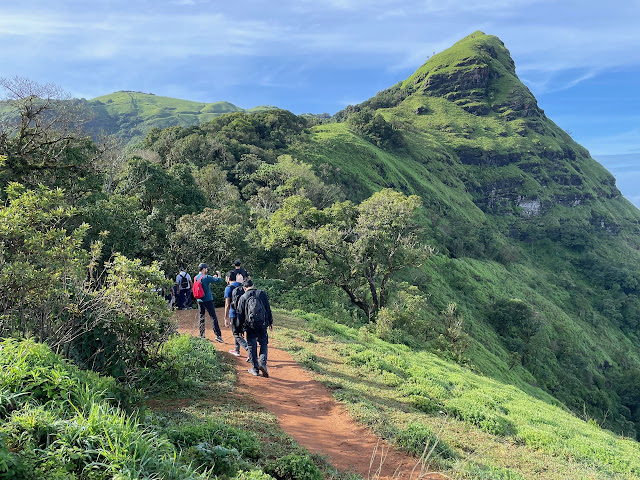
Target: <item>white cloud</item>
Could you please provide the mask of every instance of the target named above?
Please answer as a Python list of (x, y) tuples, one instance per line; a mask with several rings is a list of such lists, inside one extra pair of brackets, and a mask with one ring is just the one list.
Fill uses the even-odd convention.
[(26, 37), (53, 35), (59, 35), (71, 32), (75, 27), (73, 22), (66, 21), (59, 18), (51, 18), (43, 17), (31, 14), (18, 14), (4, 13), (0, 15), (0, 37), (7, 35), (13, 36)]

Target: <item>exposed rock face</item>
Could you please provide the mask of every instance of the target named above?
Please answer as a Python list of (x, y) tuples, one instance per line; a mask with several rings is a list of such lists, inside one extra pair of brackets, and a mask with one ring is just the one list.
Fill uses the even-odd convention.
[(532, 200), (528, 200), (522, 199), (517, 205), (521, 208), (525, 216), (536, 216), (540, 214), (541, 208), (541, 203), (539, 199)]

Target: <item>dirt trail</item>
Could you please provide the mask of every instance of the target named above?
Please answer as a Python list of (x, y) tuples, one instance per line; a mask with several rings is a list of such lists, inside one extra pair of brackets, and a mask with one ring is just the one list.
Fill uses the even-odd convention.
[[(334, 466), (342, 471), (353, 471), (367, 478), (373, 478), (375, 472), (380, 466), (380, 452), (384, 450), (386, 457), (381, 468), (379, 479), (416, 480), (420, 469), (416, 468), (412, 477), (411, 472), (417, 460), (394, 449), (380, 440), (369, 430), (353, 421), (343, 407), (334, 400), (329, 390), (314, 379), (294, 361), (290, 354), (275, 347), (270, 342), (268, 358), (269, 378), (255, 377), (247, 372), (249, 365), (243, 356), (234, 358), (239, 388), (260, 395), (252, 395), (258, 403), (276, 415), (281, 428), (311, 452), (325, 455)], [(194, 310), (176, 312), (181, 333), (198, 335)], [(216, 348), (229, 358), (233, 357), (228, 351), (234, 347), (231, 331), (221, 321), (224, 343), (213, 342)], [(442, 475), (431, 473), (420, 478), (425, 479), (445, 479)], [(210, 320), (207, 314), (207, 339), (213, 340)], [(372, 465), (372, 454), (377, 447), (378, 454)], [(217, 310), (218, 318), (223, 318), (223, 310)]]

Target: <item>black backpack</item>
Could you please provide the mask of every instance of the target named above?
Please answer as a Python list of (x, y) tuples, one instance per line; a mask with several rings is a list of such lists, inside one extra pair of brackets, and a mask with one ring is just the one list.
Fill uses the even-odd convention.
[(256, 290), (255, 293), (249, 295), (246, 301), (245, 320), (245, 328), (254, 329), (261, 329), (266, 324), (267, 318), (267, 313), (264, 305), (259, 296), (262, 292), (261, 290)]
[(180, 281), (180, 288), (181, 290), (185, 290), (189, 289), (189, 281), (186, 276), (186, 274), (184, 275), (182, 275)]
[(235, 311), (239, 310), (238, 309), (238, 305), (240, 297), (245, 293), (244, 289), (243, 289), (242, 285), (240, 285), (233, 288), (231, 295), (231, 300), (230, 304), (232, 309)]

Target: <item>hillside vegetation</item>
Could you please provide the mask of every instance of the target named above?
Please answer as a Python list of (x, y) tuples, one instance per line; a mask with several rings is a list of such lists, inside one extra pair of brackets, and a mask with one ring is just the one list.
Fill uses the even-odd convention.
[[(233, 111), (230, 104), (207, 105), (124, 92), (93, 101), (116, 134), (125, 140), (149, 131), (123, 151), (106, 150), (74, 131), (73, 102), (60, 101), (43, 88), (29, 95), (14, 94), (29, 89), (15, 87), (0, 129), (1, 232), (0, 295), (2, 337), (33, 337), (52, 346), (83, 368), (111, 376), (130, 389), (143, 385), (146, 372), (162, 372), (168, 363), (163, 353), (173, 328), (161, 296), (180, 265), (192, 272), (203, 259), (223, 271), (239, 256), (268, 291), (273, 303), (304, 318), (321, 318), (303, 339), (299, 362), (332, 378), (338, 399), (355, 405), (354, 414), (400, 444), (427, 437), (424, 429), (444, 422), (442, 465), (459, 478), (535, 478), (542, 470), (484, 452), (477, 446), (486, 440), (500, 448), (542, 452), (539, 465), (555, 454), (556, 478), (638, 478), (637, 439), (640, 416), (640, 212), (621, 196), (611, 175), (542, 112), (530, 91), (519, 80), (509, 52), (498, 38), (477, 31), (429, 60), (411, 77), (330, 118), (298, 116), (283, 110)], [(314, 353), (311, 338), (322, 333), (346, 344), (328, 355), (351, 374), (388, 386), (383, 403), (363, 401), (372, 392), (346, 383)], [(455, 463), (465, 448), (480, 452), (476, 470)], [(577, 470), (561, 469), (557, 460), (577, 463)]]

